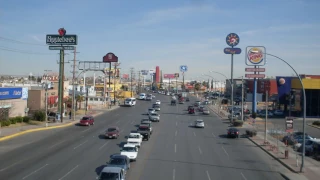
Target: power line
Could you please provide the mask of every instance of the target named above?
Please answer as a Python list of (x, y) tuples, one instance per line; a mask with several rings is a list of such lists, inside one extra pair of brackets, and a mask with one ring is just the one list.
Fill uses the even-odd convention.
[(27, 54), (42, 55), (54, 55), (51, 53), (43, 53), (33, 52), (17, 49), (9, 48), (4, 46), (0, 46), (0, 50), (12, 52)]
[(34, 43), (30, 43), (16, 40), (3, 37), (0, 36), (0, 40), (1, 40), (13, 43), (24, 44), (32, 45), (39, 46), (46, 46), (48, 45)]

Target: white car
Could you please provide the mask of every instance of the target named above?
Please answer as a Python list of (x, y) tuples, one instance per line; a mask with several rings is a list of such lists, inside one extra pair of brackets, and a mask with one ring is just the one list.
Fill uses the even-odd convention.
[(196, 120), (194, 126), (200, 128), (204, 128), (205, 124), (204, 126), (204, 121), (199, 119), (200, 120)]
[(140, 149), (141, 144), (143, 140), (143, 136), (139, 133), (130, 133), (127, 140), (129, 142), (138, 142), (138, 145), (137, 145)]
[(124, 105), (129, 106), (135, 106), (136, 104), (136, 99), (134, 98), (127, 98), (124, 103)]
[(135, 146), (131, 144), (125, 144), (122, 149), (120, 154), (123, 155), (127, 156), (130, 160), (131, 161), (136, 161), (136, 160), (138, 153), (138, 148)]
[(132, 138), (127, 140), (127, 144), (131, 145), (138, 148), (141, 147), (141, 143), (140, 139), (136, 139)]
[(156, 104), (160, 105), (161, 103), (161, 101), (160, 100), (156, 100), (155, 104)]

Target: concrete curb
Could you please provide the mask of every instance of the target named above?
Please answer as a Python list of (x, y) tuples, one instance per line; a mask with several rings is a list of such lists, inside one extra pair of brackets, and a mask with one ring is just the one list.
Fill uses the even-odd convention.
[(320, 127), (318, 126), (317, 126), (310, 124), (306, 124), (309, 126), (315, 128), (320, 129)]
[[(79, 122), (77, 119), (76, 121), (68, 123), (61, 125), (54, 126), (48, 127), (43, 127), (32, 129), (26, 130), (22, 132), (20, 132), (6, 136), (0, 138), (0, 142), (8, 140), (22, 135), (34, 132), (43, 131), (53, 129), (63, 128), (71, 126)], [(99, 112), (101, 113), (98, 113), (92, 116), (94, 116), (95, 117), (100, 115), (104, 113), (103, 112)], [(109, 110), (111, 111), (115, 109), (118, 109), (116, 108)]]
[(265, 152), (280, 163), (281, 164), (289, 170), (294, 173), (297, 173), (298, 175), (298, 172), (288, 165), (278, 158), (276, 157), (271, 153), (265, 149), (260, 145), (253, 140), (249, 137), (247, 137), (249, 140)]

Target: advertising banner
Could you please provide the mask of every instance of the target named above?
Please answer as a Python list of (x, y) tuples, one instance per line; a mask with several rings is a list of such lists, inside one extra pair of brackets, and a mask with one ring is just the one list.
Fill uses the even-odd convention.
[(288, 102), (287, 98), (285, 97), (290, 94), (291, 86), (291, 81), (292, 77), (281, 77), (277, 76), (276, 79), (277, 83), (278, 95), (278, 99), (280, 104), (287, 104)]
[(122, 77), (124, 79), (129, 79), (129, 74), (123, 74)]
[(141, 70), (141, 73), (143, 76), (148, 75), (149, 71), (147, 70)]
[(164, 78), (169, 79), (171, 79), (175, 78), (175, 74), (164, 74)]
[[(28, 88), (22, 88), (22, 98), (23, 100), (27, 100), (28, 98)], [(50, 83), (50, 85), (51, 85), (51, 84)]]
[(22, 96), (22, 89), (21, 87), (19, 88), (0, 88), (0, 100), (11, 99), (20, 99)]

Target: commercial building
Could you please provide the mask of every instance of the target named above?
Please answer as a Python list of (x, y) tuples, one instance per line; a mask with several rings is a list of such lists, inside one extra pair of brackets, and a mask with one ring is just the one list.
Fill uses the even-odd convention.
[(0, 90), (0, 120), (5, 120), (11, 117), (21, 116), (25, 116), (28, 111), (27, 106), (28, 93), (28, 89), (27, 88), (17, 87), (1, 87)]

